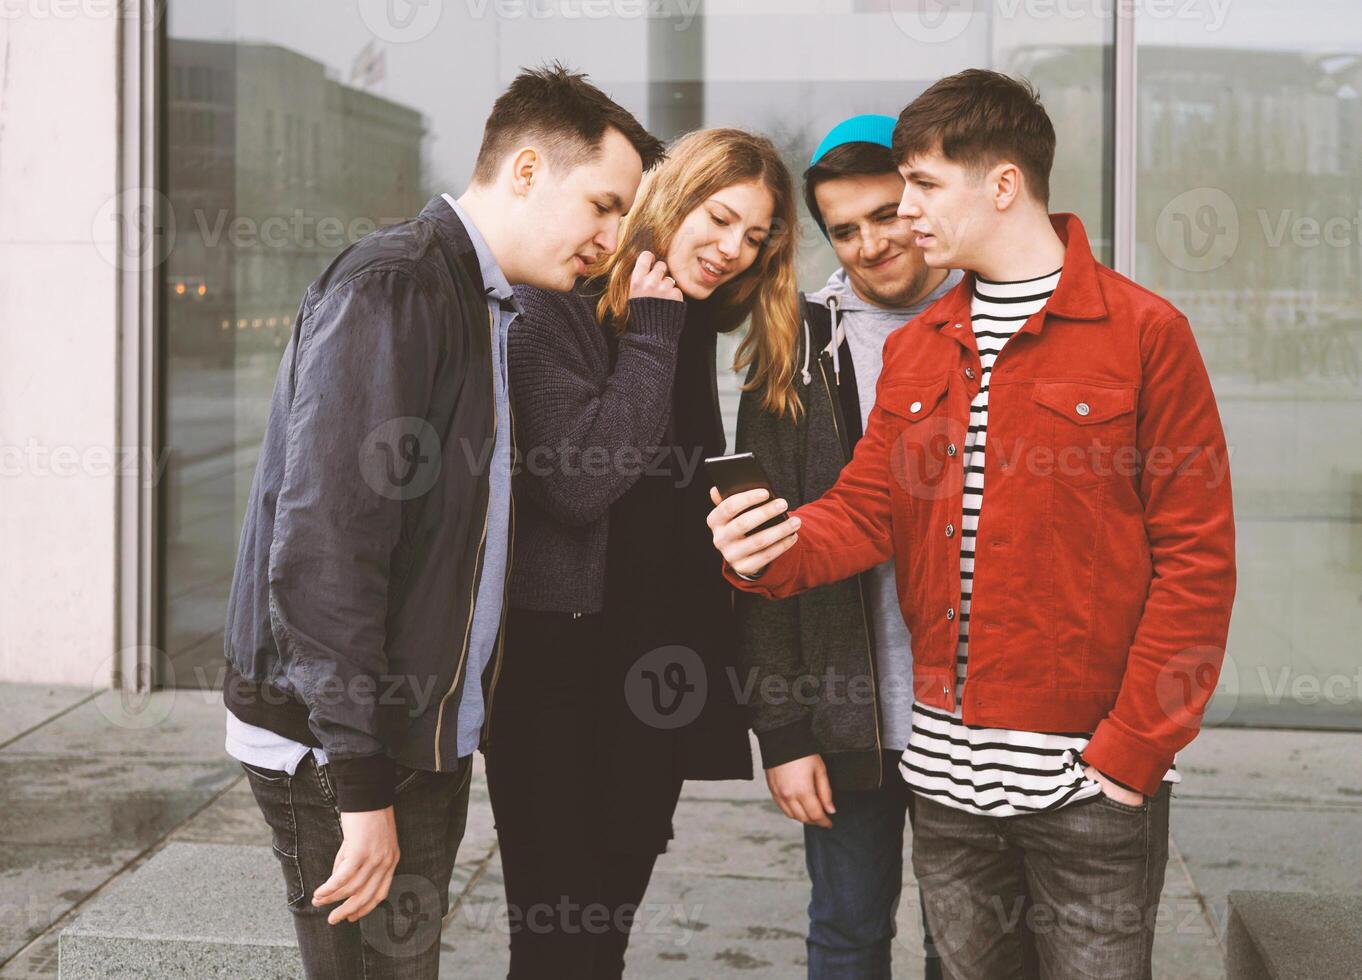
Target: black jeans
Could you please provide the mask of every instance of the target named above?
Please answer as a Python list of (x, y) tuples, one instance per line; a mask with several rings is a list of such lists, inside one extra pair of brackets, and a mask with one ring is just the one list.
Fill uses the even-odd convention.
[[(629, 936), (658, 854), (612, 847), (603, 837), (601, 815), (615, 805), (602, 790), (604, 779), (599, 685), (607, 682), (592, 666), (603, 662), (603, 620), (599, 614), (579, 616), (510, 610), (503, 668), (493, 705), (486, 759), (488, 784), (500, 849), (508, 909), (511, 980), (610, 980), (622, 977)], [(668, 819), (679, 797), (680, 782), (669, 799), (628, 801), (631, 809), (642, 805)]]
[(449, 904), (449, 887), (456, 853), (465, 831), (472, 759), (464, 759), (458, 772), (438, 773), (399, 767), (394, 809), (400, 856), (387, 899), (358, 921), (328, 925), (326, 916), (336, 905), (314, 907), (311, 900), (315, 889), (330, 877), (342, 836), (334, 785), (326, 766), (317, 766), (310, 752), (292, 775), (242, 764), (260, 809), (272, 830), (274, 850), (283, 870), (286, 902), (292, 914), (307, 977), (330, 980), (424, 980), (438, 977), (441, 925)]
[(1004, 817), (978, 816), (917, 795), (913, 845), (913, 866), (921, 888), (931, 932), (948, 978), (955, 980), (1009, 980), (1023, 976), (1022, 933), (1034, 941), (1041, 978), (1100, 978), (1104, 980), (1149, 980), (1156, 918), (1168, 854), (1169, 786), (1165, 784), (1139, 807), (1121, 804), (1103, 795), (1043, 813)]

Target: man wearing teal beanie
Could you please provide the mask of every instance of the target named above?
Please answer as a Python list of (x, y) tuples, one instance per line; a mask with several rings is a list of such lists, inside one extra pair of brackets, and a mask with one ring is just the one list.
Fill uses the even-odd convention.
[[(803, 822), (811, 887), (807, 974), (811, 978), (889, 978), (902, 880), (903, 832), (912, 797), (895, 764), (909, 740), (913, 703), (911, 642), (897, 603), (892, 562), (855, 577), (777, 603), (740, 592), (737, 599), (742, 667), (756, 675), (758, 692), (765, 678), (810, 677), (814, 703), (767, 703), (758, 697), (749, 710), (773, 799), (789, 817)], [(887, 336), (955, 286), (961, 273), (929, 269), (897, 207), (905, 186), (889, 155), (894, 117), (862, 114), (840, 122), (821, 140), (804, 175), (805, 203), (841, 263), (821, 289), (804, 295), (800, 365), (792, 382), (805, 410), (797, 421), (763, 412), (751, 393), (744, 394), (739, 413), (737, 449), (754, 452), (767, 468), (775, 493), (795, 507), (817, 498), (833, 485), (866, 425), (881, 367), (881, 350)], [(927, 938), (925, 977), (941, 977), (940, 962)], [(910, 950), (917, 938), (900, 937)]]

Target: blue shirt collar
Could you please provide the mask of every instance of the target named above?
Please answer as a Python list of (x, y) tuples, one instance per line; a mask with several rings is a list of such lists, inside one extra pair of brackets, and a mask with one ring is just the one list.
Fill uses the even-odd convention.
[(466, 212), (451, 194), (445, 193), (441, 195), (463, 225), (473, 246), (479, 265), (480, 273), (484, 283), (486, 295), (504, 305), (510, 305), (518, 314), (520, 310), (510, 285), (481, 233)]

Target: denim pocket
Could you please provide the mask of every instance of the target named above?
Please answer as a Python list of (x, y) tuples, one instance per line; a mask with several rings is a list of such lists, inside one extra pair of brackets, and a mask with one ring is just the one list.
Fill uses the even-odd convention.
[(1132, 805), (1120, 802), (1100, 792), (1096, 798), (1096, 802), (1118, 812), (1136, 815), (1142, 815), (1148, 811), (1149, 798), (1145, 797), (1142, 803), (1138, 805)]
[(298, 857), (297, 823), (293, 803), (293, 778), (286, 773), (243, 765), (248, 782), (272, 835), (272, 848), (281, 865), (286, 887), (286, 903), (292, 908), (302, 901), (304, 893), (302, 873)]
[(248, 764), (244, 762), (240, 762), (241, 767), (249, 776), (253, 776), (270, 783), (277, 783), (290, 779), (289, 774), (285, 771), (269, 769)]

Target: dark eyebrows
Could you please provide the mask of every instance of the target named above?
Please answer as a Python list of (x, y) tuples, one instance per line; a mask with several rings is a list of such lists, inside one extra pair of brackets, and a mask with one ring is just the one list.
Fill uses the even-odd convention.
[[(872, 218), (880, 217), (888, 213), (897, 213), (898, 201), (891, 201), (882, 203), (867, 213), (867, 217)], [(828, 236), (840, 236), (856, 229), (856, 221), (835, 224), (828, 227)]]

